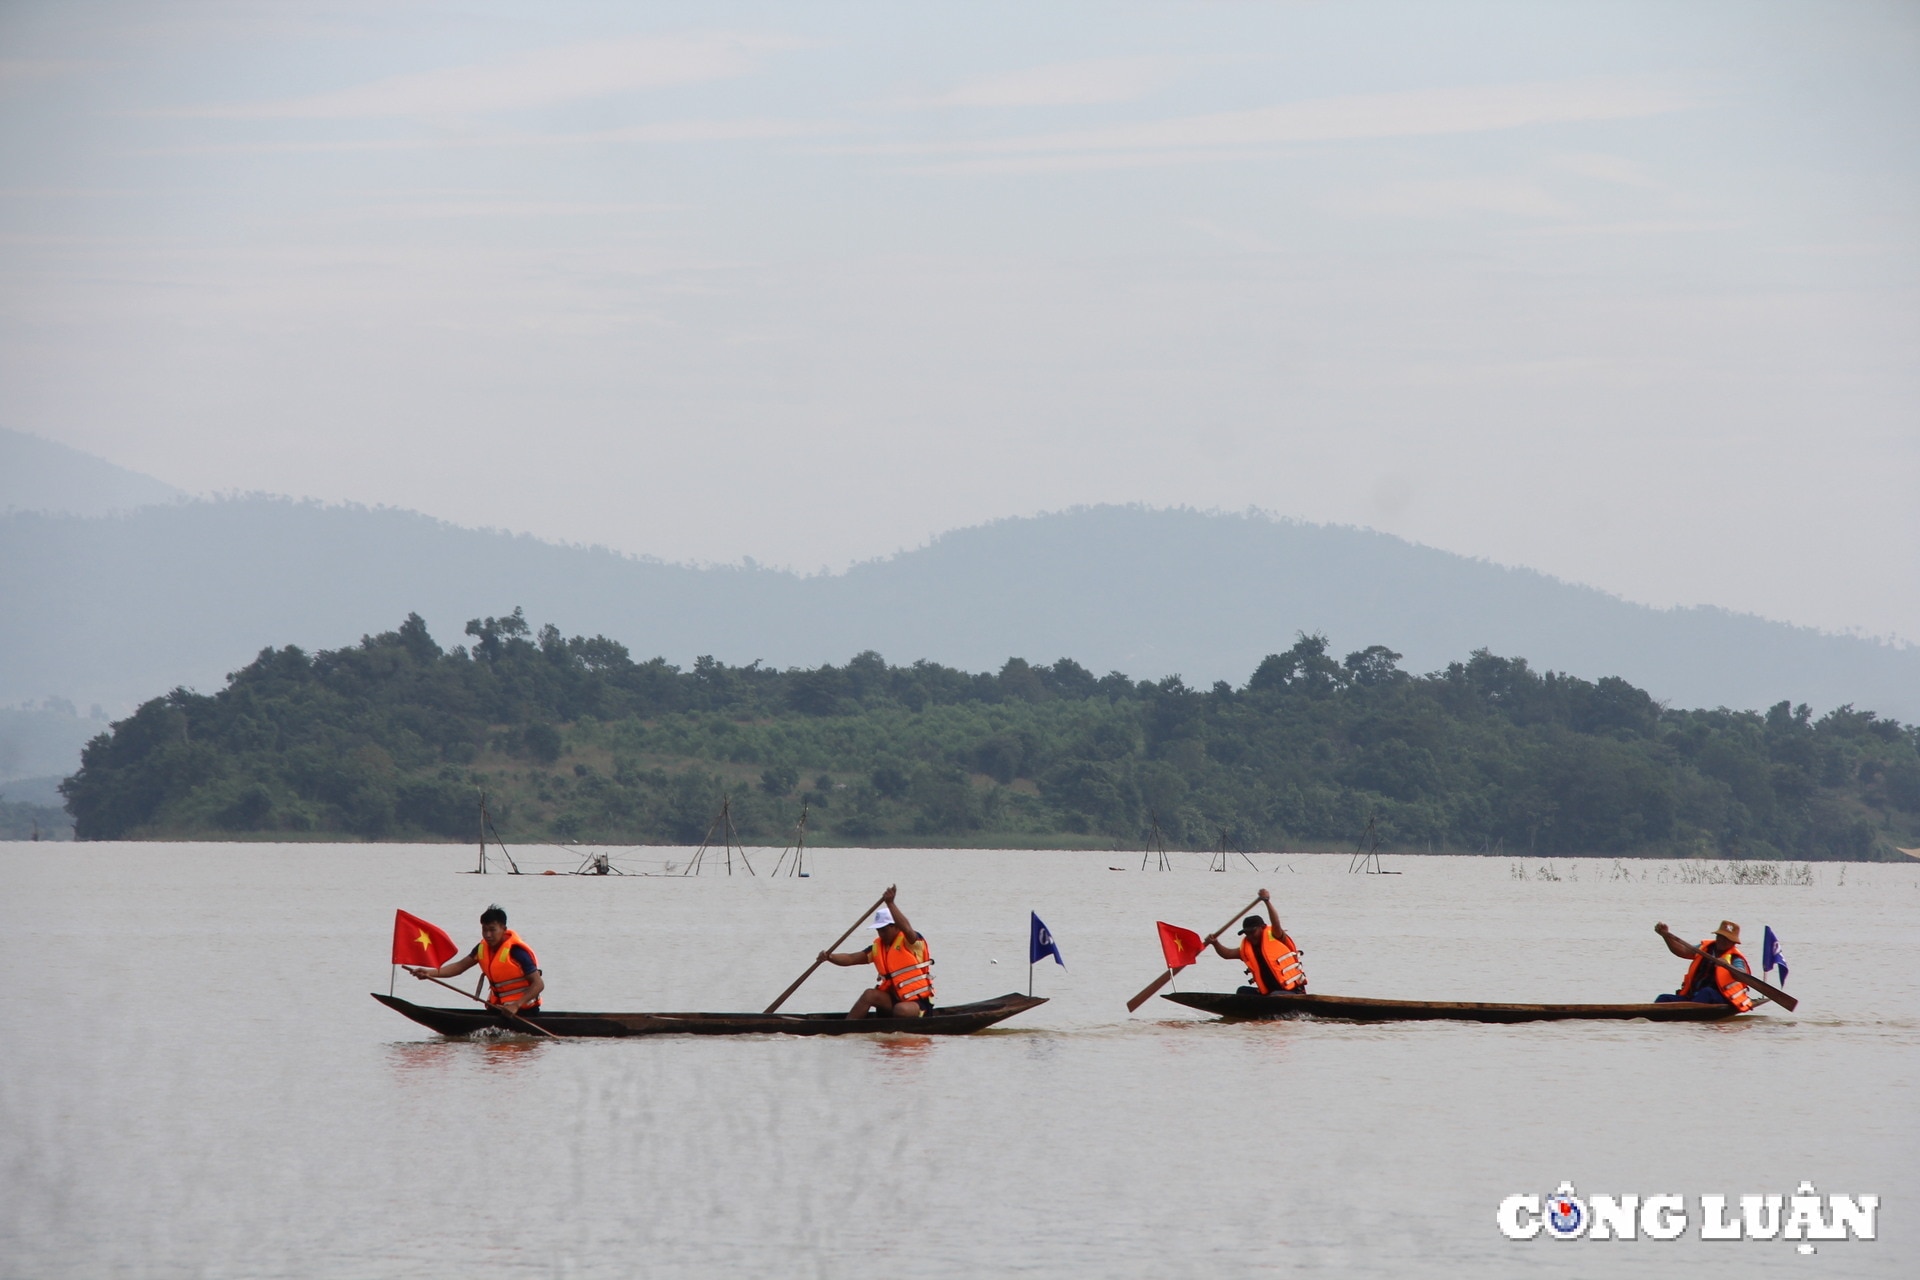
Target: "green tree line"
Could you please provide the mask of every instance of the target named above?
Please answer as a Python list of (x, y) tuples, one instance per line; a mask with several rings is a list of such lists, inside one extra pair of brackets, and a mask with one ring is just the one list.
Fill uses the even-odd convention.
[(1044, 666), (1013, 657), (996, 673), (971, 673), (923, 661), (896, 667), (872, 652), (814, 670), (634, 660), (617, 641), (531, 628), (520, 610), (467, 623), (468, 644), (443, 650), (418, 616), (342, 650), (267, 649), (210, 696), (176, 688), (93, 739), (63, 790), (79, 839), (316, 833), (379, 839), (474, 838), (479, 790), (510, 839), (692, 844), (703, 836), (723, 796), (748, 841), (783, 844), (804, 800), (813, 839), (827, 842), (1138, 846), (1154, 832), (1170, 846), (1272, 848), (1351, 844), (1370, 821), (1388, 849), (1829, 859), (1892, 857), (1920, 831), (1920, 729), (1845, 706), (1820, 717), (1785, 700), (1764, 711), (1672, 710), (1618, 677), (1591, 682), (1483, 651), (1423, 676), (1401, 670), (1400, 655), (1378, 644), (1337, 658), (1317, 634), (1267, 657), (1240, 687), (1096, 675), (1066, 657)]

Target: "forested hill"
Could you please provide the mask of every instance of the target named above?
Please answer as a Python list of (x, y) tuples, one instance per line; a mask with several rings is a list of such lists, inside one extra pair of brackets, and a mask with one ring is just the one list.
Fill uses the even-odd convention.
[(684, 665), (703, 652), (728, 662), (812, 667), (866, 649), (975, 669), (997, 665), (1010, 653), (1073, 657), (1097, 671), (1118, 667), (1139, 677), (1237, 681), (1298, 632), (1325, 633), (1339, 652), (1386, 643), (1424, 672), (1483, 646), (1589, 679), (1616, 674), (1677, 705), (1764, 707), (1786, 697), (1824, 711), (1846, 703), (1920, 720), (1920, 648), (1829, 634), (1711, 608), (1653, 609), (1524, 569), (1505, 568), (1364, 530), (1195, 511), (1097, 507), (955, 530), (917, 548), (830, 575), (803, 576), (762, 567), (673, 565), (445, 524), (414, 513), (251, 498), (151, 506), (118, 518), (0, 515), (0, 705), (57, 696), (122, 712), (155, 690), (181, 685), (208, 690), (267, 643), (334, 648), (417, 610), (443, 633), (505, 599)]
[(1240, 687), (1097, 676), (1068, 658), (1043, 667), (1012, 658), (996, 673), (971, 673), (925, 662), (893, 667), (872, 653), (810, 670), (633, 660), (618, 642), (531, 629), (519, 612), (468, 622), (469, 645), (444, 651), (419, 617), (337, 652), (268, 649), (212, 696), (181, 690), (148, 702), (88, 745), (81, 770), (63, 786), (80, 839), (331, 832), (370, 838), (472, 838), (480, 788), (508, 838), (687, 843), (700, 840), (724, 794), (747, 840), (784, 844), (804, 799), (815, 839), (833, 843), (1140, 844), (1155, 827), (1170, 845), (1270, 848), (1354, 842), (1372, 818), (1385, 848), (1863, 859), (1920, 842), (1920, 729), (1846, 707), (1820, 717), (1783, 701), (1764, 713), (1667, 709), (1618, 677), (1588, 682), (1480, 650), (1429, 675), (1410, 675), (1382, 645), (1337, 656), (1318, 635), (1264, 658)]

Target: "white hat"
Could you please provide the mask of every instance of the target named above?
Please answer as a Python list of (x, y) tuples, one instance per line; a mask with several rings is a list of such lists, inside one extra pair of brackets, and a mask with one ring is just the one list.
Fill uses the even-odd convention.
[(896, 923), (890, 909), (885, 906), (881, 906), (875, 911), (872, 926), (876, 931)]

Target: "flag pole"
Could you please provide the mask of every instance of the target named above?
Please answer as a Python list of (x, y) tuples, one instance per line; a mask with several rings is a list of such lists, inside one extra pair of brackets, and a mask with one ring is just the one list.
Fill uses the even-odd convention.
[[(1165, 972), (1134, 997), (1127, 1004), (1127, 1008), (1130, 1013), (1135, 1011), (1153, 995), (1172, 980), (1174, 973), (1173, 968), (1168, 967)], [(1258, 896), (1238, 912), (1211, 935), (1204, 940), (1209, 945), (1216, 941), (1221, 934), (1226, 932), (1236, 919), (1251, 911), (1260, 904), (1261, 900)]]

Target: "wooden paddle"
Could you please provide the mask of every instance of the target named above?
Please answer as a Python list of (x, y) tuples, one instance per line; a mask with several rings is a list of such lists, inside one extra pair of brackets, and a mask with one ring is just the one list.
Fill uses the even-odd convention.
[[(1127, 1008), (1130, 1013), (1135, 1011), (1172, 979), (1175, 972), (1170, 966), (1160, 977), (1127, 1002)], [(1238, 911), (1224, 924), (1205, 939), (1205, 944), (1210, 947), (1235, 922), (1261, 904), (1262, 899), (1257, 896), (1254, 900)]]
[(499, 1006), (495, 1006), (478, 996), (437, 978), (426, 975), (420, 975), (430, 981), (486, 1006), (503, 1020), (539, 1035), (557, 1038), (569, 1038), (562, 1033), (547, 1029), (507, 1011)]
[[(898, 886), (890, 886), (887, 892), (878, 899), (837, 939), (825, 950), (832, 952), (863, 924), (869, 922), (874, 914), (896, 890)], [(824, 961), (817, 959), (783, 992), (763, 1012), (767, 1014), (774, 1013), (811, 975)]]
[[(1705, 956), (1710, 962), (1735, 975), (1742, 984), (1760, 991), (1791, 1012), (1797, 1008), (1798, 1000), (1784, 991), (1765, 982), (1750, 973), (1738, 969), (1716, 956)], [(1700, 949), (1683, 941), (1663, 925), (1657, 929), (1661, 936), (1680, 948), (1686, 958), (1693, 959), (1701, 954)]]

